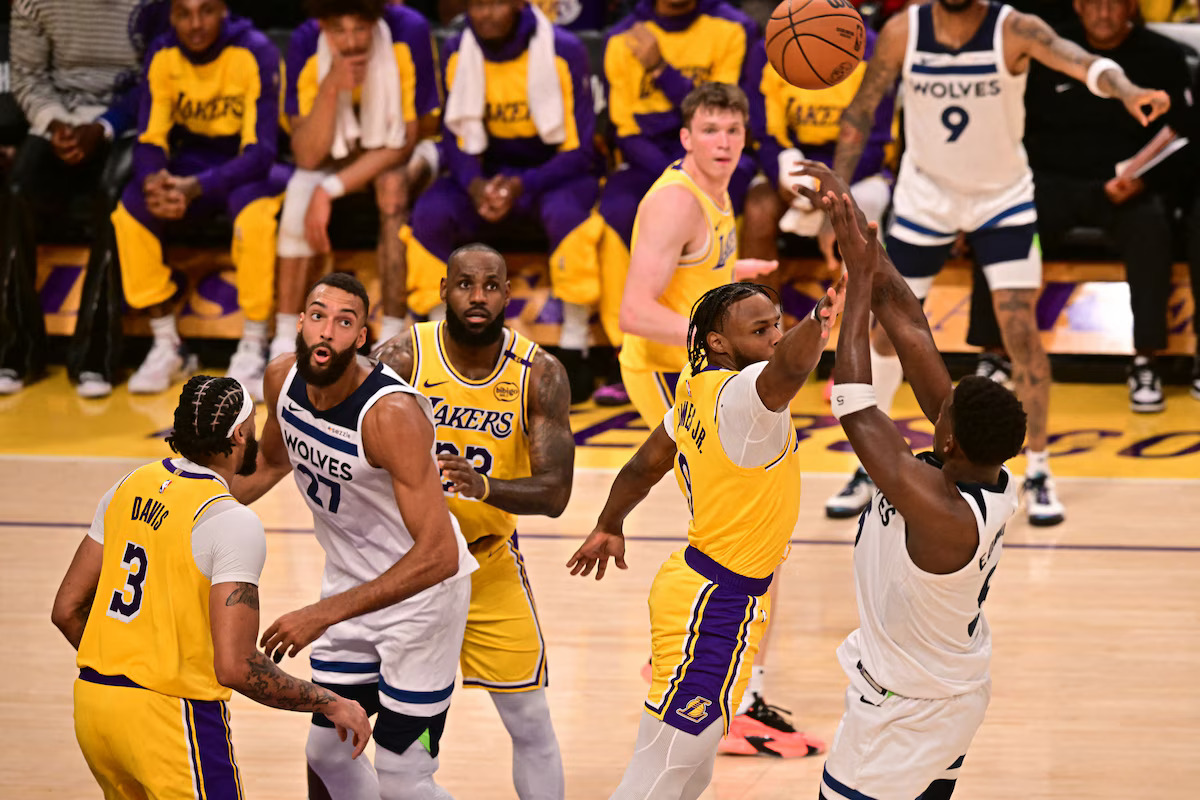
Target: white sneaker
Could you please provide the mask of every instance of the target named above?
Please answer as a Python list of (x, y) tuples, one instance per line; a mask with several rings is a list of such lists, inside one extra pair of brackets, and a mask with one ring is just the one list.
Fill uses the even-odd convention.
[(86, 371), (80, 373), (79, 381), (76, 387), (77, 394), (83, 398), (100, 398), (109, 396), (112, 392), (113, 388), (112, 384), (108, 381), (98, 372)]
[(844, 519), (858, 516), (869, 504), (875, 488), (873, 482), (863, 468), (859, 467), (845, 487), (826, 501), (825, 508), (826, 516), (833, 519)]
[(1032, 476), (1026, 476), (1022, 490), (1025, 499), (1028, 518), (1031, 525), (1042, 527), (1060, 524), (1065, 518), (1063, 504), (1057, 499), (1053, 478), (1046, 473)]
[(295, 352), (295, 336), (290, 337), (283, 337), (277, 336), (272, 339), (269, 349), (268, 361), (272, 361), (278, 356)]
[(1161, 380), (1154, 366), (1148, 362), (1135, 363), (1130, 368), (1127, 383), (1129, 389), (1131, 410), (1137, 413), (1155, 413), (1165, 410), (1165, 400)]
[(258, 403), (263, 401), (263, 382), (266, 359), (261, 343), (252, 341), (242, 340), (231, 359), (226, 375), (239, 381), (247, 387), (253, 400)]
[(0, 395), (9, 395), (19, 393), (24, 387), (24, 381), (14, 369), (0, 369)]
[(196, 361), (194, 356), (188, 356), (180, 345), (155, 342), (145, 359), (127, 383), (129, 391), (135, 394), (156, 394), (166, 391), (174, 381), (179, 380), (195, 370)]

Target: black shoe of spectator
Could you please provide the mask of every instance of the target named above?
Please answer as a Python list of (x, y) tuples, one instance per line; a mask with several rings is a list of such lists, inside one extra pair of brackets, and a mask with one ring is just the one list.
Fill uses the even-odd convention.
[(1161, 380), (1153, 364), (1148, 359), (1137, 357), (1130, 369), (1127, 381), (1130, 393), (1130, 402), (1132, 411), (1139, 413), (1149, 413), (1160, 412), (1165, 409), (1165, 402)]
[(595, 388), (592, 369), (585, 357), (583, 351), (567, 349), (556, 347), (545, 347), (546, 351), (555, 356), (565, 368), (568, 378), (572, 405), (586, 402), (591, 396)]
[(1012, 380), (1013, 368), (1010, 360), (998, 354), (986, 352), (980, 354), (975, 371), (976, 376), (987, 378), (1012, 389)]

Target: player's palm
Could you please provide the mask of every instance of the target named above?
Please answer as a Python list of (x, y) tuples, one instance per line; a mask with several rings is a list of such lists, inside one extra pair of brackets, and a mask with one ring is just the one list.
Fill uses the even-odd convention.
[(572, 575), (580, 574), (585, 577), (591, 573), (592, 569), (596, 568), (596, 580), (602, 579), (606, 571), (608, 558), (612, 557), (617, 567), (623, 570), (627, 568), (624, 558), (625, 545), (623, 536), (596, 528), (566, 564)]

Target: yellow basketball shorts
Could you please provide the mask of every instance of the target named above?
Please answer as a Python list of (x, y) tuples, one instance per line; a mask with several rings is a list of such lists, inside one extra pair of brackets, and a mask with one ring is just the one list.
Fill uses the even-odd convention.
[(652, 585), (649, 600), (652, 647), (652, 682), (645, 708), (652, 716), (687, 733), (698, 734), (720, 718), (725, 733), (749, 683), (752, 665), (766, 627), (769, 611), (769, 599), (766, 592), (772, 578), (752, 579), (729, 571), (690, 545), (670, 556), (660, 569)]
[(475, 687), (497, 692), (513, 692), (530, 691), (545, 687), (549, 681), (544, 641), (525, 565), (515, 534), (488, 552), (476, 554), (481, 567), (471, 575), (472, 594), (460, 659), (464, 687)]
[(203, 798), (207, 800), (240, 800), (243, 796), (239, 770), (234, 757), (227, 704), (219, 701), (197, 701), (164, 695), (141, 687), (122, 676), (106, 676), (84, 668), (74, 686), (74, 714), (76, 735), (84, 756), (107, 800), (153, 797), (157, 800), (181, 800), (185, 798)]
[(653, 430), (661, 423), (668, 410), (674, 405), (676, 388), (680, 372), (660, 372), (631, 369), (622, 364), (621, 369), (622, 381), (631, 402), (641, 416), (647, 427)]

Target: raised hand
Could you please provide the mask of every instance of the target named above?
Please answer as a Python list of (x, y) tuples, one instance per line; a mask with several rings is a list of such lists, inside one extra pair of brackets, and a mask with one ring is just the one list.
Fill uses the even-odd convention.
[(873, 271), (878, 261), (880, 249), (877, 240), (877, 223), (867, 222), (849, 194), (845, 193), (838, 195), (828, 191), (822, 199), (822, 204), (832, 224), (848, 272), (854, 280), (864, 279), (866, 273)]

